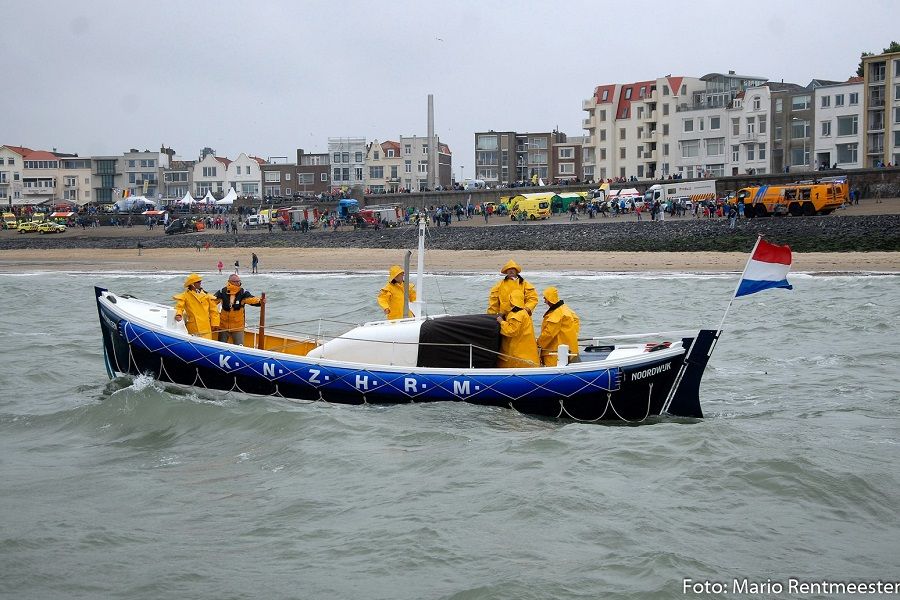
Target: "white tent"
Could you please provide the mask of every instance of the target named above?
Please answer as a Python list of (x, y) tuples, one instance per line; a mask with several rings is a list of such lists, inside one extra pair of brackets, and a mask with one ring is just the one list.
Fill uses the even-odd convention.
[(203, 202), (210, 204), (217, 202), (209, 189), (207, 193), (203, 199)]
[(229, 190), (225, 197), (220, 200), (216, 201), (216, 205), (232, 205), (235, 199), (237, 199), (237, 195), (233, 187), (229, 189)]
[(189, 191), (185, 194), (185, 195), (178, 203), (187, 205), (196, 203), (196, 201), (193, 197)]

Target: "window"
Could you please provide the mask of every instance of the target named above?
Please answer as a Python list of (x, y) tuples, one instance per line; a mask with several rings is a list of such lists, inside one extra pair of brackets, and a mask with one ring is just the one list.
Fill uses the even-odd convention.
[(573, 175), (575, 172), (575, 164), (570, 162), (566, 163), (562, 163), (558, 165), (558, 173), (565, 175)]
[(840, 107), (844, 105), (844, 94), (836, 94), (835, 97), (835, 107)]
[(739, 162), (739, 150), (740, 146), (738, 145), (733, 145), (731, 146), (732, 154), (732, 162)]
[(761, 106), (761, 101), (760, 97), (757, 96), (752, 99), (752, 106), (754, 111), (756, 111), (760, 110)]
[(668, 96), (669, 94), (669, 89), (668, 85), (663, 85), (663, 94), (664, 96)]
[(859, 94), (856, 92), (852, 92), (854, 93), (849, 93), (848, 97), (849, 105), (853, 106), (854, 105), (858, 105), (859, 101)]
[(236, 166), (236, 173), (237, 175), (241, 175), (241, 166)]
[(836, 146), (837, 150), (837, 162), (841, 164), (852, 163), (856, 163), (858, 160), (858, 143), (852, 143), (850, 144), (839, 144)]
[(136, 160), (135, 160), (131, 159), (133, 160), (128, 160), (128, 167), (134, 168), (135, 166), (136, 168)]
[(335, 164), (339, 164), (341, 161), (341, 153), (337, 152), (333, 154), (333, 158), (332, 162)]
[(755, 148), (754, 144), (748, 144), (747, 147), (747, 161), (751, 161), (755, 160)]
[(217, 176), (217, 167), (203, 167), (202, 170), (202, 176), (205, 177), (213, 177)]
[(404, 172), (406, 173), (410, 173), (412, 172), (411, 167), (412, 164), (410, 160), (405, 160), (404, 163)]
[(342, 180), (346, 181), (350, 181), (350, 177), (349, 168), (345, 167), (346, 168), (342, 168)]
[(609, 96), (609, 91), (607, 90), (605, 90), (602, 92), (601, 101), (607, 101)]
[(751, 136), (755, 134), (755, 125), (756, 121), (754, 117), (747, 117), (746, 120), (746, 133)]
[(626, 100), (630, 100), (632, 96), (632, 88), (627, 88), (625, 92), (625, 98)]
[(894, 139), (893, 142), (894, 147), (896, 148), (900, 147), (900, 131), (894, 131), (893, 134)]
[(290, 181), (291, 179), (291, 174), (289, 173), (285, 173), (285, 181)]
[(895, 107), (894, 110), (894, 124), (900, 124), (900, 107)]
[(355, 180), (358, 181), (363, 181), (363, 168), (361, 167), (356, 167), (354, 170)]
[(349, 152), (343, 152), (341, 155), (341, 162), (347, 165), (350, 161), (350, 157)]
[(805, 120), (794, 120), (791, 124), (791, 138), (795, 139), (798, 138), (806, 138), (810, 137), (809, 121)]
[(683, 132), (692, 132), (694, 128), (693, 124), (694, 126), (693, 119), (683, 119)]
[(664, 144), (663, 145), (663, 156), (668, 156), (669, 154), (669, 145), (670, 144), (666, 143)]
[(669, 125), (670, 124), (667, 123), (663, 124), (663, 134), (664, 136), (668, 136), (669, 134)]
[(638, 127), (637, 130), (637, 139), (639, 140), (643, 137), (643, 133), (644, 131), (643, 127)]
[(825, 121), (821, 121), (820, 125), (821, 127), (821, 136), (826, 137), (831, 136), (831, 123), (830, 119)]
[(131, 172), (127, 175), (129, 175), (129, 182), (130, 184), (134, 184), (136, 181), (136, 174), (133, 172)]
[(894, 96), (894, 100), (900, 100), (900, 85), (895, 85), (894, 89), (895, 91)]
[(314, 182), (314, 173), (297, 173), (297, 178), (298, 184), (305, 185), (312, 185)]
[(363, 161), (363, 153), (361, 152), (355, 152), (355, 163), (362, 163)]
[(378, 160), (380, 159), (380, 155), (378, 151), (374, 151), (373, 159), (377, 161)]
[(681, 88), (681, 95), (686, 95), (686, 85), (682, 85)]
[[(476, 144), (476, 150), (485, 150), (489, 151), (498, 149), (498, 136), (494, 135), (481, 135), (477, 137)], [(405, 147), (409, 148), (409, 144)]]
[(336, 166), (333, 170), (333, 181), (341, 181), (341, 168), (337, 167)]
[(858, 115), (850, 115), (846, 116), (839, 116), (837, 119), (837, 136), (858, 135)]
[(782, 140), (783, 136), (783, 129), (782, 125), (778, 124), (775, 126), (774, 133), (774, 139), (777, 140)]
[(277, 171), (265, 171), (265, 182), (280, 182), (280, 173)]
[(626, 138), (626, 129), (624, 128), (620, 128), (619, 131), (619, 139), (621, 140), (625, 140)]
[(607, 132), (605, 129), (601, 129), (600, 132), (600, 141), (606, 141), (607, 139)]
[(388, 158), (392, 158), (395, 157), (395, 153), (394, 149), (388, 149), (386, 157)]
[(775, 112), (780, 114), (783, 110), (783, 98), (779, 98), (775, 100)]
[(792, 105), (791, 107), (793, 111), (804, 110), (810, 108), (810, 103), (811, 97), (808, 95), (804, 95), (802, 96), (795, 96), (791, 98)]
[(664, 116), (668, 116), (669, 114), (669, 104), (667, 103), (663, 103), (663, 114)]
[(411, 145), (409, 144), (405, 144), (404, 147), (404, 154), (406, 155), (410, 155), (411, 153)]
[(725, 154), (725, 142), (724, 138), (712, 138), (707, 141), (707, 156), (720, 156)]
[(820, 101), (820, 107), (823, 108), (828, 108), (830, 107), (830, 103), (831, 97), (826, 95), (822, 95)]
[(427, 161), (419, 161), (417, 167), (419, 175), (420, 174), (426, 174), (427, 172)]
[(766, 160), (766, 143), (762, 143), (758, 145), (758, 156), (759, 160)]
[(570, 147), (563, 147), (558, 149), (558, 157), (561, 159), (574, 159), (574, 148)]
[(705, 118), (701, 117), (699, 120), (699, 131), (704, 131), (705, 127)]
[(369, 177), (372, 179), (382, 179), (384, 175), (384, 170), (383, 166), (373, 167), (375, 166), (369, 168)]
[(699, 140), (687, 140), (682, 143), (682, 157), (685, 158), (691, 157), (695, 157), (699, 156)]
[(637, 113), (636, 116), (638, 119), (642, 119), (643, 117), (643, 107), (639, 106), (637, 109)]
[(397, 179), (398, 177), (398, 167), (397, 165), (393, 165), (390, 167), (391, 171), (391, 175), (390, 175), (392, 179)]
[(428, 144), (423, 144), (422, 147), (422, 153), (423, 155), (427, 155), (428, 153)]
[(605, 110), (601, 110), (600, 113), (600, 121), (606, 121), (607, 115), (607, 111)]
[(327, 182), (328, 180), (328, 173), (326, 172), (322, 172), (320, 175), (320, 181), (323, 182)]
[(600, 151), (600, 160), (606, 160), (607, 158), (607, 149), (605, 148), (601, 148)]
[(710, 129), (713, 130), (719, 130), (721, 127), (721, 118), (717, 116), (713, 116), (715, 117), (710, 117)]
[(738, 118), (732, 118), (732, 135), (735, 136), (739, 136), (740, 134), (740, 119)]
[(758, 128), (758, 132), (761, 134), (765, 134), (767, 131), (767, 117), (763, 115), (757, 116)]
[(900, 60), (895, 60), (894, 63), (894, 76), (896, 77), (900, 77)]

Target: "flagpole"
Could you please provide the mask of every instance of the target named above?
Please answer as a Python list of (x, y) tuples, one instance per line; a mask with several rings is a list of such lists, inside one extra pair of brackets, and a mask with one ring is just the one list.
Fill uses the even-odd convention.
[(717, 330), (716, 337), (720, 335), (723, 329), (726, 318), (736, 296), (748, 267), (762, 238), (762, 234), (759, 234), (757, 239), (738, 281), (733, 294), (726, 308), (719, 326)]

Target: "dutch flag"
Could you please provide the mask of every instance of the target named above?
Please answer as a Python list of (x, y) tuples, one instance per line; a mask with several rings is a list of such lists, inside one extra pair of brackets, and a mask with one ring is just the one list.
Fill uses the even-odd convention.
[(793, 289), (786, 278), (792, 262), (792, 255), (790, 247), (771, 244), (759, 238), (757, 243), (744, 271), (734, 297), (744, 296), (772, 288), (780, 288)]

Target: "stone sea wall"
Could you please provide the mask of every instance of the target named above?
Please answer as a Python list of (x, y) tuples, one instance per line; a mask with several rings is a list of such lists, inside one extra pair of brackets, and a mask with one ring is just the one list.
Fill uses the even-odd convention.
[[(725, 219), (627, 222), (610, 219), (582, 220), (576, 223), (511, 225), (488, 227), (454, 226), (428, 229), (428, 247), (433, 249), (460, 250), (649, 251), (749, 251), (759, 233), (772, 243), (787, 244), (799, 252), (900, 251), (900, 215), (856, 216), (832, 216), (823, 217), (795, 217), (740, 220), (733, 231)], [(417, 244), (415, 227), (409, 226), (394, 229), (304, 233), (294, 232), (241, 232), (236, 235), (212, 232), (168, 236), (154, 233), (150, 236), (137, 235), (107, 236), (91, 236), (91, 229), (59, 235), (24, 234), (0, 239), (0, 249), (79, 248), (136, 248), (139, 243), (145, 248), (188, 248), (209, 242), (213, 247), (387, 248), (391, 249), (414, 248)]]

